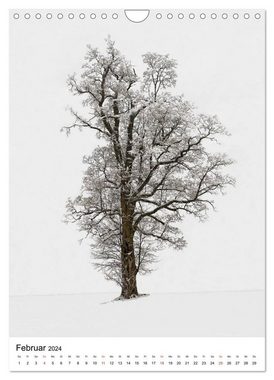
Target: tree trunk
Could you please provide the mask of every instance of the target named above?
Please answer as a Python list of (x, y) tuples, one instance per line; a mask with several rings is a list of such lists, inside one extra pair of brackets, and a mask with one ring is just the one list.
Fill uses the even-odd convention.
[(132, 298), (138, 296), (137, 284), (136, 279), (136, 269), (134, 253), (130, 252), (126, 253), (122, 253), (122, 283), (121, 296), (127, 299)]
[(134, 206), (129, 204), (126, 199), (125, 194), (121, 193), (122, 219), (122, 238), (121, 255), (122, 277), (122, 285), (121, 296), (128, 299), (133, 297), (138, 296), (137, 284), (136, 280), (137, 270), (135, 261), (134, 248), (133, 237), (134, 239), (133, 224), (133, 216)]

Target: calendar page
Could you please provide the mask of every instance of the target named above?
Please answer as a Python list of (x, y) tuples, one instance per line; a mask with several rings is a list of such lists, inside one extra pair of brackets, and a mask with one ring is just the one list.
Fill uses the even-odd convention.
[(10, 371), (265, 371), (265, 10), (243, 9), (165, 9), (137, 10), (111, 9), (12, 9), (10, 13), (10, 358)]

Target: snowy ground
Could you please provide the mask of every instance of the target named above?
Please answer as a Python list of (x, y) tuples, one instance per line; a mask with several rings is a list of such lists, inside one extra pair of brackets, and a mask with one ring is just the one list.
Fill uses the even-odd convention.
[(233, 291), (222, 292), (186, 293), (153, 294), (128, 301), (112, 301), (118, 294), (105, 293), (80, 295), (26, 296), (14, 296), (10, 298), (10, 336), (76, 336), (80, 337), (91, 336), (199, 336), (235, 336), (264, 336), (264, 291), (231, 292)]

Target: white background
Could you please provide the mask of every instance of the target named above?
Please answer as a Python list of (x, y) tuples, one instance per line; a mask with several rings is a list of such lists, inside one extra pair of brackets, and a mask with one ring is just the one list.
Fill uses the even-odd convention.
[(138, 24), (130, 22), (121, 11), (117, 21), (109, 18), (105, 21), (99, 18), (91, 23), (89, 18), (69, 20), (65, 12), (64, 19), (59, 21), (55, 16), (49, 21), (44, 17), (38, 21), (32, 16), (30, 20), (11, 20), (10, 68), (11, 72), (11, 110), (10, 114), (11, 136), (11, 255), (11, 295), (69, 294), (119, 291), (113, 283), (106, 281), (91, 265), (89, 241), (85, 240), (80, 247), (78, 240), (86, 234), (80, 234), (76, 225), (67, 225), (63, 223), (66, 199), (79, 195), (83, 171), (87, 168), (82, 162), (83, 155), (90, 155), (99, 142), (94, 132), (86, 129), (81, 133), (74, 129), (69, 137), (59, 132), (61, 127), (72, 123), (72, 117), (65, 107), (72, 104), (83, 115), (83, 108), (79, 100), (69, 92), (66, 83), (68, 74), (80, 71), (88, 43), (105, 52), (105, 39), (109, 33), (117, 47), (135, 67), (137, 73), (140, 77), (145, 67), (142, 62), (142, 54), (152, 50), (164, 54), (169, 53), (178, 63), (178, 80), (173, 93), (182, 94), (197, 107), (196, 113), (217, 114), (232, 136), (219, 138), (220, 145), (215, 144), (214, 150), (226, 153), (236, 161), (231, 167), (223, 170), (235, 176), (237, 186), (227, 188), (225, 196), (214, 197), (217, 212), (209, 211), (209, 219), (203, 223), (191, 216), (186, 216), (180, 226), (188, 245), (184, 250), (176, 251), (168, 247), (156, 254), (160, 261), (155, 265), (158, 269), (149, 276), (138, 276), (139, 292), (144, 293), (227, 291), (247, 291), (264, 289), (264, 31), (264, 13), (260, 20), (255, 20), (253, 11), (249, 20), (245, 20), (241, 11), (239, 20), (234, 20), (231, 13), (226, 21), (219, 16), (215, 20), (186, 19), (183, 23), (174, 15), (174, 20), (168, 20), (164, 13), (162, 20), (157, 20), (154, 14), (150, 14), (148, 20)]
[[(234, 20), (230, 11), (227, 20), (222, 19), (219, 12), (216, 20), (186, 19), (181, 23), (175, 12), (173, 20), (168, 20), (164, 11), (162, 20), (157, 20), (153, 11), (143, 23), (131, 23), (120, 10), (118, 20), (102, 20), (98, 14), (96, 21), (80, 20), (76, 12), (75, 19), (70, 21), (65, 10), (62, 21), (54, 15), (52, 20), (30, 18), (11, 21), (10, 69), (11, 87), (10, 122), (11, 133), (10, 156), (11, 211), (10, 292), (12, 296), (10, 311), (10, 330), (12, 336), (130, 336), (182, 336), (225, 335), (256, 336), (263, 332), (264, 268), (264, 38), (265, 31), (264, 12), (258, 21), (252, 11), (250, 19), (245, 20), (241, 11), (238, 20)], [(89, 243), (86, 239), (80, 247), (78, 242), (81, 236), (76, 226), (62, 223), (67, 196), (78, 194), (84, 168), (81, 156), (90, 154), (99, 143), (94, 133), (86, 129), (81, 133), (74, 129), (69, 138), (59, 132), (62, 125), (71, 125), (71, 115), (64, 109), (69, 103), (83, 112), (80, 101), (68, 91), (65, 81), (69, 72), (80, 71), (87, 43), (105, 50), (105, 39), (108, 34), (116, 41), (116, 45), (134, 65), (138, 74), (143, 72), (142, 54), (147, 51), (168, 52), (178, 63), (178, 81), (174, 93), (182, 93), (196, 105), (198, 112), (216, 113), (232, 135), (221, 139), (221, 144), (212, 149), (224, 151), (237, 162), (227, 170), (236, 178), (236, 187), (227, 189), (227, 195), (216, 197), (217, 212), (209, 212), (208, 222), (202, 223), (188, 215), (180, 225), (188, 244), (184, 250), (176, 251), (168, 247), (158, 253), (157, 270), (150, 276), (138, 276), (138, 290), (151, 296), (137, 303), (99, 306), (121, 292), (91, 266)], [(146, 319), (140, 319), (140, 315), (147, 315)]]
[[(3, 66), (1, 72), (6, 87), (2, 91), (3, 98), (1, 103), (4, 114), (2, 121), (1, 140), (3, 147), (1, 145), (1, 164), (4, 168), (1, 170), (3, 183), (1, 190), (2, 208), (2, 214), (1, 221), (3, 224), (1, 231), (3, 232), (2, 249), (1, 249), (3, 260), (2, 266), (3, 272), (1, 278), (2, 284), (0, 289), (4, 291), (2, 299), (6, 307), (7, 305), (7, 287), (8, 281), (7, 277), (8, 269), (7, 259), (8, 241), (7, 237), (8, 191), (6, 184), (7, 174), (7, 137), (8, 133), (7, 124), (7, 109), (8, 111), (7, 97), (8, 73), (7, 75), (8, 66), (6, 58), (7, 56), (7, 41), (0, 46), (5, 47), (4, 56), (1, 60)], [(49, 8), (54, 7), (64, 8), (68, 7), (72, 8), (76, 6), (86, 8), (91, 6), (89, 2), (79, 1), (77, 3), (60, 1), (48, 2), (46, 4), (35, 2), (20, 2), (16, 1), (2, 6), (4, 12), (6, 7), (28, 7), (33, 8), (45, 5)], [(269, 2), (265, 1), (258, 2), (244, 1), (208, 1), (206, 4), (208, 8), (221, 7), (240, 7), (245, 8), (250, 7), (259, 8), (268, 7)], [(271, 339), (268, 339), (269, 346), (268, 361), (268, 368), (269, 372), (266, 374), (240, 374), (241, 378), (259, 377), (266, 378), (271, 378), (271, 373), (270, 371), (273, 366), (270, 361), (271, 355), (273, 358), (273, 352)], [(97, 7), (123, 7), (128, 5), (128, 2), (114, 2), (99, 1)], [(2, 339), (4, 346), (1, 355), (1, 364), (6, 375), (7, 375), (7, 361), (5, 357), (7, 339)], [(186, 1), (183, 8), (192, 7), (202, 8), (205, 4), (202, 1)], [(7, 13), (3, 12), (3, 20), (1, 20), (2, 31), (1, 35), (6, 39), (7, 33)], [(3, 321), (0, 326), (3, 327), (3, 336), (7, 337), (8, 333), (7, 324), (7, 313), (2, 312)], [(271, 17), (271, 9), (268, 13), (269, 24), (268, 35), (269, 41), (273, 32), (273, 16)], [(269, 92), (268, 105), (273, 100), (272, 93), (273, 91), (270, 73), (269, 82)], [(36, 379), (38, 374), (8, 374), (12, 377), (19, 376), (22, 378), (28, 378), (34, 375)], [(153, 2), (144, 1), (143, 4), (140, 0), (137, 7), (154, 7)], [(179, 1), (169, 1), (169, 8), (179, 8), (181, 5)], [(273, 311), (271, 302), (270, 296), (268, 309), (269, 313), (268, 320), (273, 319)], [(69, 373), (71, 374), (58, 374), (59, 378), (76, 378), (77, 374)], [(273, 47), (269, 45), (268, 56), (273, 66)], [(212, 374), (189, 374), (196, 379), (201, 375), (212, 379)], [(273, 193), (273, 177), (269, 172), (268, 183)], [(268, 129), (268, 147), (270, 148), (270, 141), (273, 140), (273, 133)], [(164, 8), (167, 6), (163, 2), (157, 1), (156, 8)], [(269, 254), (268, 259), (268, 271), (272, 266), (273, 260)], [(268, 287), (269, 294), (273, 283), (273, 279), (268, 276), (269, 280)], [(273, 155), (269, 154), (268, 166), (273, 165)], [(272, 210), (273, 203), (271, 199), (268, 200), (268, 210)], [(166, 378), (167, 374), (155, 374), (155, 378), (162, 377)], [(272, 335), (272, 326), (268, 325), (268, 335)], [(270, 253), (273, 247), (273, 243), (269, 242), (268, 250)], [(269, 114), (268, 125), (271, 125), (273, 118)], [(54, 374), (40, 374), (44, 377), (50, 376), (54, 378)], [(273, 230), (273, 225), (269, 223), (269, 231)], [(116, 376), (120, 378), (120, 374), (107, 375), (110, 376)], [(103, 374), (98, 374), (98, 377), (108, 376)], [(221, 375), (224, 376), (233, 376), (237, 378), (237, 375)], [(130, 7), (134, 8), (134, 3), (132, 2)], [(272, 218), (269, 211), (269, 219)], [(140, 375), (132, 374), (132, 377)], [(220, 374), (214, 375), (219, 378)], [(94, 1), (94, 8), (97, 3)], [(86, 374), (81, 376), (91, 376)], [(124, 373), (124, 377), (129, 376)], [(182, 376), (178, 373), (177, 376)]]

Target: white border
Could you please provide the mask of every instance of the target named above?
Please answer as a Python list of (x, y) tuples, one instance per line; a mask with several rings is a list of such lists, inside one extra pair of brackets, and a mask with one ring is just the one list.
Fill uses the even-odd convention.
[[(171, 0), (167, 1), (157, 0), (108, 0), (79, 0), (75, 1), (65, 0), (30, 1), (24, 0), (5, 1), (0, 2), (0, 19), (1, 57), (0, 61), (1, 67), (1, 104), (0, 157), (1, 172), (0, 176), (1, 224), (1, 237), (0, 241), (1, 263), (0, 285), (1, 297), (1, 315), (0, 330), (1, 334), (0, 359), (0, 377), (4, 379), (20, 375), (8, 372), (8, 247), (8, 115), (8, 25), (8, 9), (17, 8), (102, 8), (130, 8), (134, 9), (143, 8), (164, 8), (168, 9), (179, 8), (190, 9), (209, 8), (226, 8), (267, 9), (267, 64), (269, 68), (274, 67), (274, 45), (273, 41), (274, 31), (274, 2), (269, 0), (254, 1), (250, 0), (217, 0), (213, 1), (197, 0)], [(268, 171), (267, 190), (268, 196), (267, 213), (268, 233), (267, 248), (268, 252), (267, 259), (267, 317), (268, 321), (267, 328), (267, 372), (259, 374), (243, 373), (234, 374), (222, 373), (190, 373), (191, 378), (197, 379), (201, 376), (205, 379), (219, 378), (223, 376), (231, 376), (235, 379), (248, 379), (253, 378), (272, 379), (274, 375), (274, 344), (273, 325), (269, 322), (274, 320), (273, 295), (274, 279), (270, 269), (274, 267), (273, 222), (273, 199), (270, 194), (274, 194), (274, 172), (273, 168), (274, 152), (273, 146), (274, 140), (274, 120), (273, 113), (274, 91), (273, 72), (269, 71), (267, 80), (268, 94), (267, 104), (268, 108), (267, 122), (268, 126), (267, 133), (267, 161)], [(31, 376), (36, 379), (41, 377), (55, 379), (79, 378), (77, 373), (37, 373), (33, 374), (21, 373), (19, 379), (29, 379)], [(117, 379), (140, 376), (138, 373), (114, 373), (110, 374), (92, 374), (93, 378), (109, 376), (113, 379)], [(171, 375), (163, 373), (143, 373), (142, 378), (167, 378)], [(91, 376), (87, 373), (82, 373), (81, 376)]]

